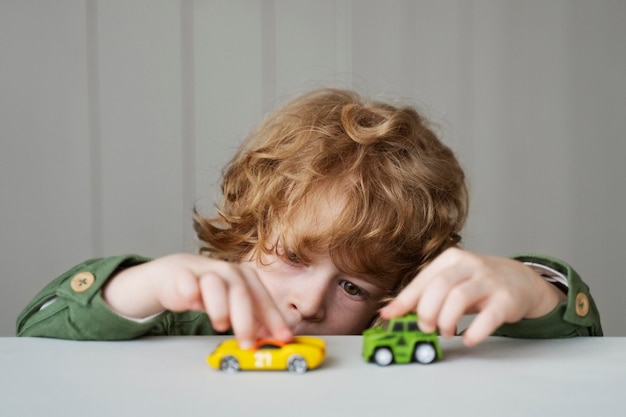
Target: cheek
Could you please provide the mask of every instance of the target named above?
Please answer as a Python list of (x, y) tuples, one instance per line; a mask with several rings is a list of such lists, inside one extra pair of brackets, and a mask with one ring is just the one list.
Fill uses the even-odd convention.
[(277, 280), (273, 279), (273, 277), (269, 276), (264, 276), (261, 274), (259, 274), (259, 278), (261, 282), (269, 294), (276, 304), (280, 304), (279, 302), (284, 296), (286, 290), (284, 285), (278, 285)]
[(364, 303), (359, 305), (345, 305), (343, 306), (337, 305), (335, 311), (331, 311), (328, 317), (328, 325), (333, 328), (332, 334), (359, 334), (368, 327), (377, 310), (376, 306), (371, 306)]
[(287, 294), (289, 290), (288, 286), (289, 282), (283, 275), (279, 269), (255, 268), (260, 281), (268, 292), (276, 304)]

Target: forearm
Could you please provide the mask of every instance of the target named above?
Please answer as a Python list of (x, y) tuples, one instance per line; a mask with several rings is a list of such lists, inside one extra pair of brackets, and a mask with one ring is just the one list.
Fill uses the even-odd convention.
[(152, 265), (149, 261), (148, 263), (137, 265), (120, 271), (105, 284), (102, 290), (102, 297), (108, 306), (119, 315), (130, 318), (141, 319), (159, 314), (165, 310), (158, 300), (155, 278), (156, 274), (151, 273)]
[(542, 317), (550, 313), (561, 303), (567, 301), (567, 293), (561, 290), (541, 277), (541, 275), (535, 272), (531, 272), (536, 276), (536, 283), (534, 286), (536, 292), (533, 298), (534, 303), (533, 307), (524, 318), (531, 319)]
[[(35, 297), (19, 315), (17, 323), (17, 335), (80, 340), (120, 340), (131, 339), (147, 335), (207, 335), (216, 334), (206, 314), (199, 311), (181, 311), (177, 313), (166, 311), (148, 320), (138, 320), (128, 319), (134, 315), (119, 314), (110, 307), (102, 296), (102, 290), (113, 277), (117, 280), (124, 271), (150, 265), (149, 272), (146, 276), (151, 281), (154, 263), (150, 259), (133, 255), (90, 260), (73, 268), (54, 280), (38, 293)], [(130, 300), (151, 299), (151, 297), (137, 296), (131, 287), (125, 287), (120, 279), (118, 289), (130, 298), (113, 302), (123, 302)], [(142, 308), (135, 317), (145, 318), (152, 311)], [(146, 289), (140, 285), (135, 290)]]
[(524, 319), (516, 323), (504, 325), (497, 329), (494, 335), (527, 338), (557, 338), (581, 336), (602, 336), (603, 334), (599, 312), (592, 297), (588, 287), (573, 268), (565, 262), (551, 257), (534, 255), (521, 255), (514, 258), (528, 264), (536, 264), (548, 267), (563, 278), (557, 280), (545, 274), (546, 284), (554, 286), (554, 290), (562, 293), (561, 300), (552, 311), (540, 317)]
[(101, 297), (101, 288), (118, 271), (148, 261), (147, 258), (131, 255), (101, 259), (90, 260), (78, 265), (55, 279), (36, 296), (19, 315), (17, 323), (17, 336), (35, 336), (71, 339), (90, 339), (94, 340), (127, 339), (141, 336), (154, 327), (156, 322), (151, 322), (140, 324), (124, 319), (111, 310)]

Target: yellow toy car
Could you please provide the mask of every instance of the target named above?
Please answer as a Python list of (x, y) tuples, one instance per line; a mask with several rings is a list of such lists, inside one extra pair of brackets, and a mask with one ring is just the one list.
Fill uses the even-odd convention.
[(291, 372), (300, 374), (304, 373), (309, 369), (317, 368), (322, 362), (325, 357), (325, 342), (321, 339), (309, 336), (295, 336), (291, 342), (285, 342), (277, 340), (259, 339), (254, 347), (247, 349), (241, 349), (235, 339), (230, 339), (223, 342), (207, 357), (208, 364), (214, 368), (231, 373), (241, 370), (287, 370)]

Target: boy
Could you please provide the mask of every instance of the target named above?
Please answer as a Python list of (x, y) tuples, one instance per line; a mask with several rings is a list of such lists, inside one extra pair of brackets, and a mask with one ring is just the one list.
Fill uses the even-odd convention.
[(198, 255), (176, 254), (153, 260), (132, 256), (86, 261), (50, 283), (19, 316), (17, 334), (78, 339), (121, 339), (160, 334), (209, 334), (232, 331), (244, 348), (261, 336), (289, 340), (293, 334), (359, 334), (380, 315), (383, 319), (417, 310), (423, 331), (439, 330), (444, 337), (454, 335), (459, 318), (465, 313), (478, 313), (463, 336), (466, 345), (475, 345), (491, 334), (527, 337), (559, 337), (602, 334), (598, 312), (585, 284), (569, 266), (552, 258), (527, 256), (515, 260), (477, 255), (458, 248), (468, 204), (463, 172), (450, 149), (441, 143), (426, 122), (413, 108), (368, 101), (347, 90), (322, 89), (303, 95), (272, 114), (246, 140), (224, 171), (223, 199), (216, 217), (208, 218), (194, 212), (194, 225), (202, 246)]

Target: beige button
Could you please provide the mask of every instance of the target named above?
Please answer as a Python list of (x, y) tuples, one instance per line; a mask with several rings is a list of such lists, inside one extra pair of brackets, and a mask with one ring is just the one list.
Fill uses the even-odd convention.
[(71, 286), (72, 290), (78, 293), (84, 292), (92, 286), (95, 281), (95, 276), (90, 272), (84, 271), (77, 274), (72, 278), (71, 282)]
[(589, 310), (589, 301), (587, 295), (581, 292), (576, 295), (576, 301), (575, 310), (577, 315), (581, 317), (585, 317), (588, 314)]

